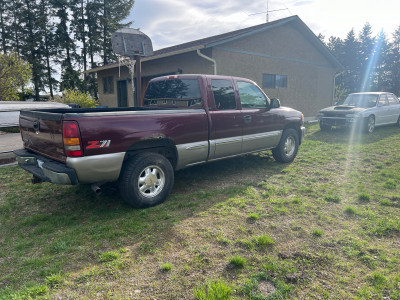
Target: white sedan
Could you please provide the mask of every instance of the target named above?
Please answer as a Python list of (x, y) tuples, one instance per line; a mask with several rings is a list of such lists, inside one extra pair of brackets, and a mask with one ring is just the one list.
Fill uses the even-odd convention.
[(377, 125), (378, 126), (393, 124), (400, 126), (400, 104), (399, 100), (394, 94), (385, 92), (368, 92), (364, 93), (357, 93), (349, 94), (343, 104), (330, 107), (321, 110), (318, 115), (321, 130), (329, 130), (332, 126), (345, 127), (352, 127), (356, 126), (363, 129), (368, 133), (372, 133)]

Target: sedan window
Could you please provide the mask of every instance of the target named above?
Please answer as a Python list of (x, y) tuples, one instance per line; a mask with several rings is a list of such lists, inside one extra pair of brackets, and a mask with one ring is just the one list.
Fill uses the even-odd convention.
[(385, 95), (381, 95), (380, 100), (379, 98), (378, 106), (387, 106), (388, 104), (387, 96)]
[(343, 104), (344, 105), (359, 107), (364, 108), (370, 108), (376, 106), (378, 95), (370, 94), (350, 94), (345, 100)]
[(388, 98), (387, 96), (389, 103), (389, 105), (392, 105), (399, 104), (399, 100), (393, 95), (388, 95)]

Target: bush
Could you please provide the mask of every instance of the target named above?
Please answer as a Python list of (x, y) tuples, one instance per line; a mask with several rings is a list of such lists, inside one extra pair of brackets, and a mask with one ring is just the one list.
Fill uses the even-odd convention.
[(63, 97), (60, 99), (55, 98), (55, 101), (60, 102), (66, 104), (70, 104), (72, 103), (77, 104), (82, 108), (95, 108), (98, 104), (97, 100), (93, 99), (88, 92), (84, 93), (79, 91), (75, 89), (69, 89), (71, 90), (67, 90), (63, 91)]

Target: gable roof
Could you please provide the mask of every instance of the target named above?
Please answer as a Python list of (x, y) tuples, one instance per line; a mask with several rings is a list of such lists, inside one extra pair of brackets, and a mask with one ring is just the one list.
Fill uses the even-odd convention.
[[(201, 49), (213, 47), (251, 35), (289, 24), (293, 26), (303, 34), (322, 54), (332, 65), (338, 72), (343, 70), (343, 67), (340, 63), (329, 50), (321, 41), (308, 27), (297, 15), (266, 23), (261, 24), (222, 34), (217, 35), (177, 45), (164, 48), (154, 51), (153, 56), (143, 57), (141, 61), (146, 61), (170, 56)], [(86, 71), (87, 73), (117, 67), (119, 63), (114, 63)]]

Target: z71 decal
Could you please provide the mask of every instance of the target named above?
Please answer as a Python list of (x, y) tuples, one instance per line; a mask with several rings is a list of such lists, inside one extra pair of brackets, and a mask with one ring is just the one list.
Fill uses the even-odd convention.
[(102, 148), (106, 148), (110, 146), (111, 140), (103, 140), (101, 141), (91, 141), (87, 142), (90, 144), (85, 148), (88, 149), (93, 149)]

